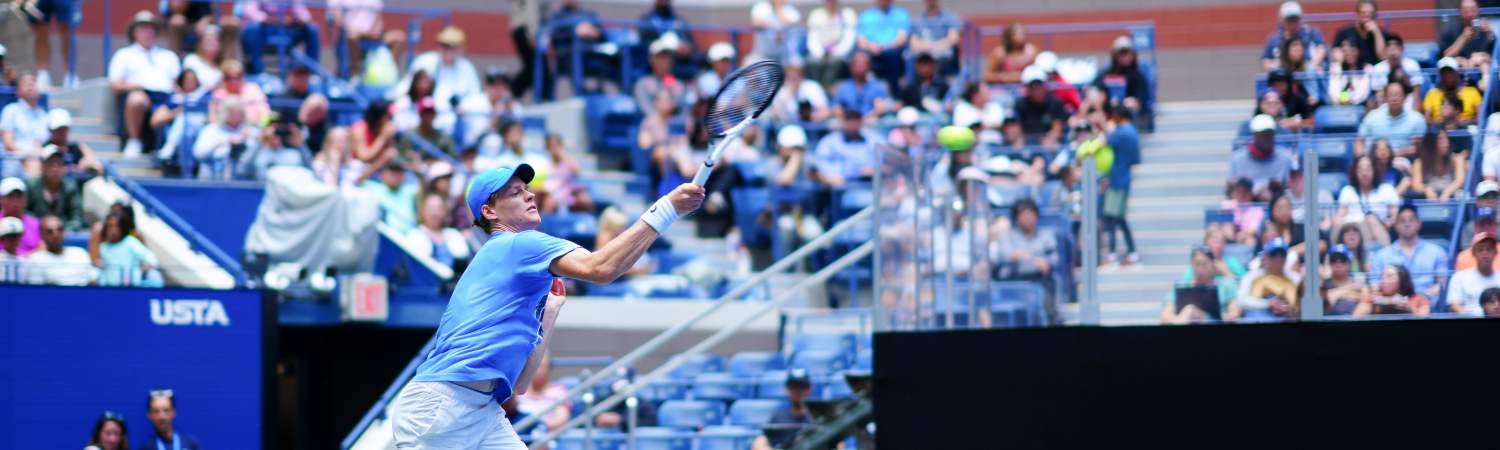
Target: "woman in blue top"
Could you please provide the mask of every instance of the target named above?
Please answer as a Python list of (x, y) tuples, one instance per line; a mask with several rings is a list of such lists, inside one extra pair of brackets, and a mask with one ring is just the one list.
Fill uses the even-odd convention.
[(593, 253), (570, 242), (535, 231), (541, 223), (535, 196), (527, 186), (535, 174), (528, 164), (477, 173), (464, 195), (477, 225), (491, 235), (478, 251), (455, 287), (439, 324), (433, 349), (395, 400), (389, 413), (397, 449), (525, 449), (498, 404), (525, 391), (545, 352), (553, 325), (564, 302), (560, 276), (601, 284), (612, 282), (632, 266), (656, 238), (680, 216), (698, 208), (704, 199), (703, 187), (684, 183), (654, 203), (638, 222)]

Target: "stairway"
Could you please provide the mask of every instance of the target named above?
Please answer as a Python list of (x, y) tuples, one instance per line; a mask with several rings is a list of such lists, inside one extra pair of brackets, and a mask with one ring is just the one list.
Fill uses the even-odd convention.
[(117, 126), (115, 96), (110, 90), (106, 79), (98, 78), (82, 82), (74, 89), (54, 91), (48, 94), (49, 107), (67, 109), (72, 116), (72, 124), (70, 128), (70, 139), (87, 145), (101, 161), (108, 162), (124, 176), (159, 176), (160, 172), (149, 154), (127, 157), (120, 152), (121, 142), (116, 132)]
[[(1133, 171), (1132, 191), (1127, 219), (1132, 229), (1141, 261), (1139, 265), (1124, 267), (1104, 266), (1099, 269), (1098, 292), (1101, 310), (1101, 323), (1107, 325), (1138, 325), (1159, 323), (1161, 303), (1167, 292), (1188, 267), (1190, 249), (1201, 242), (1203, 231), (1203, 212), (1206, 207), (1218, 204), (1223, 198), (1223, 191), (1229, 168), (1230, 145), (1239, 123), (1249, 117), (1254, 105), (1250, 101), (1169, 102), (1158, 108), (1156, 133), (1143, 136), (1142, 161)], [(1077, 305), (1073, 304), (1063, 309), (1068, 318), (1076, 318)], [(1123, 241), (1118, 244), (1123, 252)]]

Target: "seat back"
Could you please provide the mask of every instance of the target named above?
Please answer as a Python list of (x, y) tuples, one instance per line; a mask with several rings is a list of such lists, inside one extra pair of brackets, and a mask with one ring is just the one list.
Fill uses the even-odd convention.
[(751, 427), (759, 427), (767, 423), (776, 412), (785, 406), (785, 402), (777, 399), (741, 399), (736, 401), (730, 406), (728, 422), (732, 425)]
[(657, 411), (658, 424), (663, 427), (694, 430), (723, 423), (725, 412), (723, 403), (715, 401), (685, 400), (665, 401)]

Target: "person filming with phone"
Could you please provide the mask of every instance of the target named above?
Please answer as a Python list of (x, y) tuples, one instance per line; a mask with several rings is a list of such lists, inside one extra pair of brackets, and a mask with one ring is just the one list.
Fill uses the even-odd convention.
[(1495, 34), (1488, 20), (1480, 17), (1480, 9), (1477, 0), (1464, 0), (1460, 2), (1458, 23), (1440, 36), (1439, 45), (1442, 50), (1442, 57), (1454, 57), (1462, 68), (1482, 68), (1488, 65), (1491, 57), (1490, 52), (1495, 43)]

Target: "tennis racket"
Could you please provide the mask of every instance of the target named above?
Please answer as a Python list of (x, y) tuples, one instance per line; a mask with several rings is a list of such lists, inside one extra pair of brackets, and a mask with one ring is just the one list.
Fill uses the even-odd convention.
[(695, 177), (692, 182), (700, 187), (704, 185), (722, 151), (748, 127), (771, 103), (783, 83), (784, 73), (781, 64), (771, 60), (760, 60), (752, 63), (732, 73), (723, 81), (706, 114), (701, 119), (713, 138), (717, 140)]

